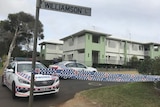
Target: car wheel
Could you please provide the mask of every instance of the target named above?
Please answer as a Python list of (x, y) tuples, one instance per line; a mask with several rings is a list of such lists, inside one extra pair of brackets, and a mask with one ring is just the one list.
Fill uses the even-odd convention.
[(15, 99), (16, 99), (15, 92), (16, 94), (16, 89), (14, 81), (12, 84), (12, 98)]
[(64, 79), (68, 79), (68, 77), (64, 76), (65, 77), (61, 77)]
[(2, 86), (5, 86), (4, 81), (4, 76), (2, 74), (2, 81), (1, 82)]

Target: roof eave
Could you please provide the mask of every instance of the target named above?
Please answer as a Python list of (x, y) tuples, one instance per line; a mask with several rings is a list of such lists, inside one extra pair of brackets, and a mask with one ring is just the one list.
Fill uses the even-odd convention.
[(88, 33), (92, 33), (94, 35), (103, 35), (107, 37), (112, 35), (110, 34), (108, 34), (94, 31), (88, 30), (83, 30), (81, 31), (80, 31), (71, 35), (68, 36), (61, 39), (59, 40), (65, 40), (69, 38), (82, 35)]

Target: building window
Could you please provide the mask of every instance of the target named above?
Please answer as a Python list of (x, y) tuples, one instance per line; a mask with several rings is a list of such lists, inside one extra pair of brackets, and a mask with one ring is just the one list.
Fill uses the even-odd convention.
[(100, 41), (100, 36), (96, 35), (97, 36), (93, 35), (92, 38), (92, 42), (95, 43), (99, 43)]
[(117, 57), (115, 56), (110, 56), (109, 54), (107, 63), (111, 64), (115, 64), (116, 62)]
[(124, 42), (120, 41), (120, 49), (124, 49)]
[(59, 47), (59, 50), (63, 50), (63, 46), (61, 45), (57, 46)]
[(142, 51), (143, 51), (143, 46), (141, 45), (139, 45), (139, 50)]
[(119, 64), (124, 64), (124, 58), (120, 56)]
[(136, 44), (132, 44), (132, 50), (137, 51), (138, 49), (138, 45)]
[(145, 47), (145, 51), (150, 51), (150, 48), (149, 47)]
[(74, 38), (71, 38), (68, 40), (69, 46), (73, 46), (74, 42)]
[(85, 50), (83, 49), (79, 50), (78, 49), (78, 53), (85, 53)]
[(108, 40), (108, 47), (113, 48), (117, 47), (116, 46), (116, 41), (110, 40)]
[(68, 60), (73, 60), (73, 54), (69, 54), (68, 56), (67, 54)]
[(42, 59), (46, 58), (45, 57), (44, 53), (43, 55), (42, 53)]
[[(84, 43), (85, 39), (85, 37), (83, 36), (79, 36), (77, 42), (78, 40), (78, 44), (80, 44)], [(89, 36), (89, 35), (88, 34), (88, 36)]]
[(108, 44), (108, 40), (106, 40), (106, 47)]
[(47, 48), (50, 49), (56, 50), (56, 45), (52, 44), (54, 45), (49, 44), (48, 43)]
[(159, 51), (158, 46), (154, 46), (154, 51), (158, 51), (158, 49)]

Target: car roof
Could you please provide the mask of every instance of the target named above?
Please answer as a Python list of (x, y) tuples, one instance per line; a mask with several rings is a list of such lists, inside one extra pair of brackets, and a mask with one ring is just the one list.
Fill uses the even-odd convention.
[(53, 64), (55, 65), (64, 65), (68, 62), (65, 61), (60, 62)]
[[(15, 63), (21, 64), (25, 63), (32, 64), (32, 61), (12, 61)], [(40, 64), (40, 62), (36, 62), (36, 64)]]
[[(78, 63), (80, 62), (73, 61), (61, 61), (63, 62), (59, 62), (54, 65), (65, 65), (71, 63)], [(80, 63), (80, 64), (81, 64), (82, 63)]]

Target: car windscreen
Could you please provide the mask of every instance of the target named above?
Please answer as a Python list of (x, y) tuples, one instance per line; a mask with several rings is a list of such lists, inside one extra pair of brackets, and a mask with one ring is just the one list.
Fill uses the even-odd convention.
[(78, 63), (77, 64), (76, 62), (77, 68), (87, 68), (85, 65)]
[(76, 64), (74, 63), (69, 63), (64, 66), (68, 67), (76, 67)]
[[(17, 69), (18, 72), (31, 72), (32, 70), (32, 64), (18, 64)], [(41, 69), (45, 69), (46, 67), (44, 65), (40, 64), (36, 64), (36, 67), (35, 68)]]

